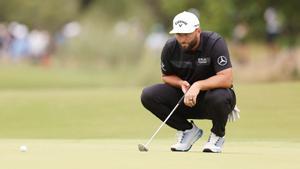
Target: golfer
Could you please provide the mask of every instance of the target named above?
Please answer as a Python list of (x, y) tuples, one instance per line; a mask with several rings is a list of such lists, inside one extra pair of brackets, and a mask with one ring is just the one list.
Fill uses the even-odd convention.
[(202, 31), (197, 16), (189, 12), (182, 12), (175, 16), (173, 20), (173, 29), (169, 32), (176, 35), (167, 41), (162, 51), (161, 58), (162, 84), (157, 84), (144, 88), (141, 95), (141, 99), (143, 106), (151, 112), (163, 122), (180, 99), (184, 95), (184, 101), (179, 106), (166, 123), (170, 127), (176, 129), (178, 137), (177, 142), (171, 146), (171, 151), (189, 151), (193, 144), (201, 137), (203, 133), (202, 129), (198, 128), (192, 121), (188, 121), (188, 119), (208, 119), (212, 121), (211, 133), (209, 137), (208, 142), (204, 145), (203, 152), (221, 152), (223, 144), (225, 140), (225, 129), (229, 114), (233, 111), (236, 103), (235, 93), (232, 89), (233, 83), (232, 67), (229, 54), (228, 49), (224, 40), (219, 34), (212, 32)]

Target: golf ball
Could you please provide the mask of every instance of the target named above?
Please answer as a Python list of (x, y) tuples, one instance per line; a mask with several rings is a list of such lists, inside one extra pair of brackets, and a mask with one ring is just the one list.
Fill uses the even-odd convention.
[(21, 145), (23, 146), (20, 146), (19, 150), (22, 152), (27, 152), (28, 150), (27, 146), (25, 145)]

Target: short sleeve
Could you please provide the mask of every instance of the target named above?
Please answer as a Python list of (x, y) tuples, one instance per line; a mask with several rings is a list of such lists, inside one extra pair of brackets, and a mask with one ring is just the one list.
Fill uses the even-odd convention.
[(226, 44), (223, 38), (219, 38), (221, 39), (218, 39), (212, 49), (211, 54), (212, 62), (214, 69), (216, 73), (218, 72), (232, 67), (231, 63), (228, 49)]
[(174, 45), (169, 41), (171, 40), (167, 41), (161, 53), (161, 70), (162, 74), (166, 75), (170, 75), (174, 74), (172, 66), (170, 62), (170, 58), (172, 57), (172, 53), (174, 53), (172, 51), (174, 47), (171, 47)]

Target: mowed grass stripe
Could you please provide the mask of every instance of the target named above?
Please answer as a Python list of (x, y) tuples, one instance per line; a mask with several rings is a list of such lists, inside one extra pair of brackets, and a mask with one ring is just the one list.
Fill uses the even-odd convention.
[[(2, 139), (0, 142), (0, 164), (1, 168), (28, 169), (37, 169), (41, 168), (46, 169), (55, 169), (71, 168), (75, 169), (86, 168), (109, 168), (138, 169), (143, 168), (147, 169), (160, 168), (172, 169), (191, 168), (207, 168), (214, 169), (221, 168), (225, 169), (240, 168), (251, 169), (255, 168), (290, 169), (295, 169), (300, 168), (297, 161), (300, 154), (300, 143), (293, 142), (263, 141), (256, 141), (252, 142), (242, 141), (240, 142), (234, 141), (226, 143), (222, 154), (201, 153), (201, 147), (204, 143), (204, 141), (197, 142), (189, 153), (176, 153), (169, 150), (170, 143), (174, 140), (166, 140), (156, 139), (152, 144), (149, 152), (138, 152), (137, 145), (140, 140), (115, 139), (91, 140), (23, 140), (10, 140)], [(25, 143), (28, 147), (27, 153), (19, 152), (18, 146)]]
[[(62, 138), (69, 139), (92, 138), (149, 138), (161, 123), (161, 122), (141, 106), (140, 99), (141, 87), (106, 87), (104, 88), (83, 88), (61, 89), (36, 89), (0, 90), (0, 138)], [(239, 108), (241, 109), (241, 119), (234, 123), (228, 123), (226, 138), (234, 139), (289, 140), (300, 141), (300, 127), (298, 124), (300, 120), (299, 111), (300, 82), (288, 82), (286, 83), (254, 84), (240, 84), (236, 85), (236, 90)], [(159, 138), (169, 138), (174, 136), (174, 130), (164, 127), (157, 136)], [(198, 126), (204, 129), (206, 135), (208, 135), (211, 125), (210, 121), (202, 121), (196, 120)]]

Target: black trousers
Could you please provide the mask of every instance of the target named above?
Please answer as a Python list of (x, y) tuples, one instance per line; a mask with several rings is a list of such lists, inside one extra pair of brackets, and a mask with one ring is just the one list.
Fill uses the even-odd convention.
[[(186, 106), (182, 101), (180, 104), (166, 123), (169, 126), (177, 130), (184, 130), (192, 128), (192, 124), (187, 119), (208, 119), (212, 120), (212, 125), (211, 132), (212, 132), (221, 137), (225, 135), (225, 128), (227, 121), (228, 115), (233, 109), (236, 103), (236, 99), (234, 91), (231, 89), (214, 89), (212, 90), (204, 91), (200, 91), (200, 92), (197, 98), (197, 103), (193, 108)], [(157, 85), (150, 86), (143, 89), (141, 96), (141, 101), (144, 107), (151, 112), (163, 122), (169, 114), (183, 95), (181, 89), (173, 87), (167, 84), (155, 84)]]

